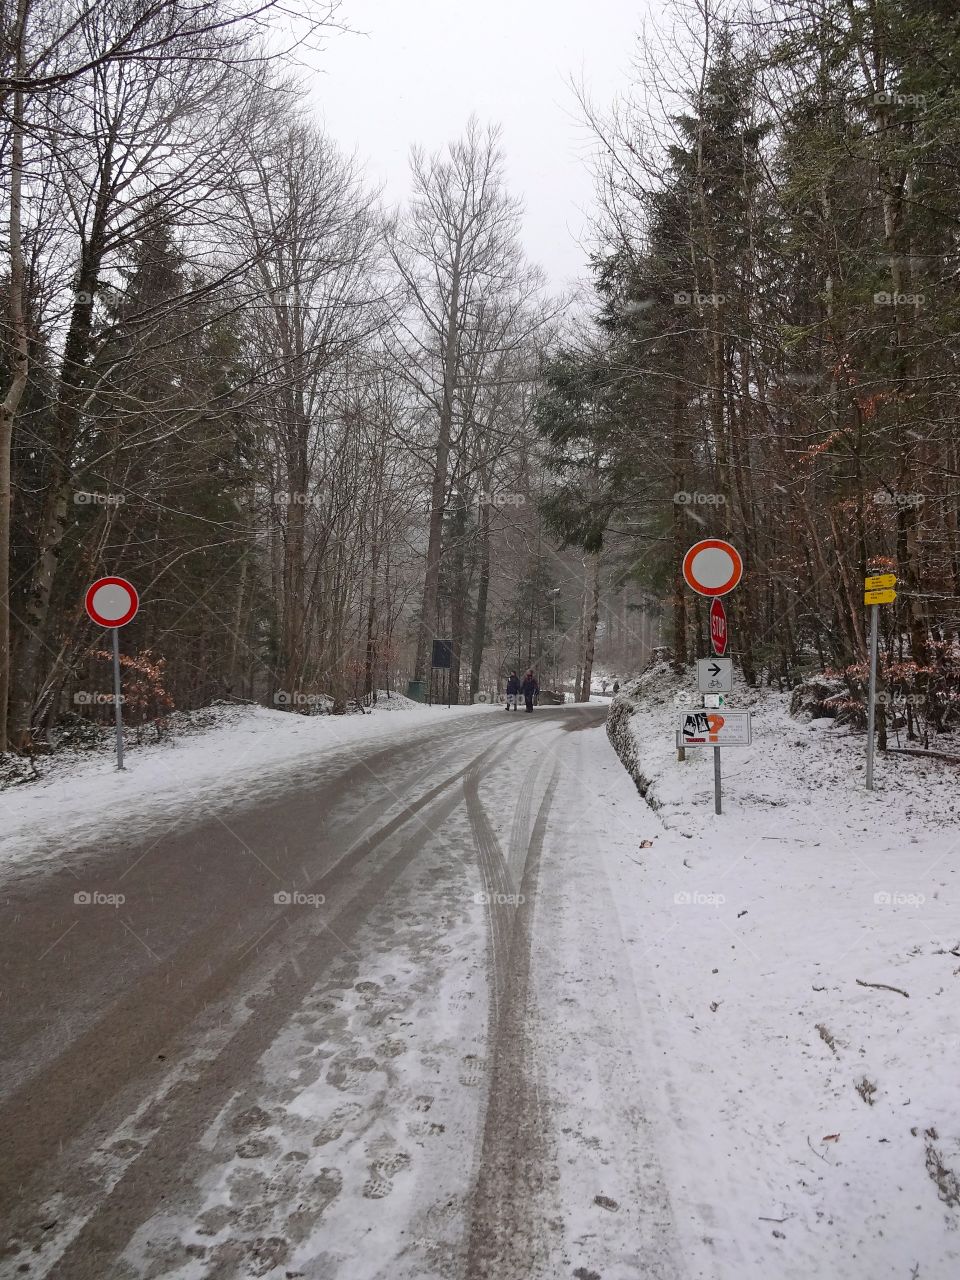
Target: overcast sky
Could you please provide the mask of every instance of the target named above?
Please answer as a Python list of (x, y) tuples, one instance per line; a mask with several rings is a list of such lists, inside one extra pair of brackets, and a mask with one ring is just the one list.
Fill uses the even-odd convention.
[(530, 257), (542, 264), (554, 286), (566, 286), (584, 273), (585, 255), (581, 245), (592, 200), (592, 178), (584, 161), (588, 141), (569, 82), (582, 76), (596, 101), (605, 103), (626, 84), (637, 33), (657, 0), (421, 0), (344, 0), (343, 19), (360, 34), (336, 36), (316, 63), (315, 104), (331, 135), (346, 149), (356, 148), (374, 178), (385, 184), (389, 203), (406, 197), (408, 182), (408, 152), (413, 142), (433, 151), (460, 134), (471, 112), (502, 125), (511, 189), (526, 202), (525, 240)]

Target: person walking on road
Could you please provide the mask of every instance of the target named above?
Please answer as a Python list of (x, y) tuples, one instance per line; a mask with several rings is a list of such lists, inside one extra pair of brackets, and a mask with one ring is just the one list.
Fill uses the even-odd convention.
[(512, 671), (508, 679), (506, 687), (506, 711), (512, 710), (516, 711), (518, 706), (518, 697), (521, 687), (521, 682), (516, 672)]
[(539, 686), (532, 670), (528, 669), (525, 674), (520, 689), (523, 694), (525, 702), (525, 711), (529, 713), (533, 713), (534, 699), (539, 692)]

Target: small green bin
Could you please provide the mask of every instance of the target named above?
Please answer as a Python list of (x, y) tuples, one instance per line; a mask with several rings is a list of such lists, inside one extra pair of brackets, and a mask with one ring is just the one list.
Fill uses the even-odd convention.
[(407, 688), (407, 697), (414, 701), (421, 703), (425, 702), (426, 688), (426, 680), (409, 680)]

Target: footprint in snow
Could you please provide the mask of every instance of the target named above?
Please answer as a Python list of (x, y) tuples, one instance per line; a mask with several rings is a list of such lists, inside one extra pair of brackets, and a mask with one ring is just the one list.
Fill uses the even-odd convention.
[(275, 1154), (279, 1151), (279, 1145), (274, 1138), (267, 1136), (261, 1137), (250, 1137), (241, 1142), (236, 1149), (237, 1156), (243, 1159), (257, 1159), (268, 1155)]
[(264, 1129), (270, 1125), (270, 1115), (259, 1106), (253, 1106), (241, 1112), (234, 1117), (231, 1123), (231, 1127), (235, 1133), (242, 1134)]
[(392, 1189), (394, 1175), (410, 1165), (410, 1156), (405, 1152), (397, 1150), (376, 1160), (370, 1166), (370, 1175), (363, 1187), (362, 1194), (366, 1199), (381, 1199), (389, 1195)]
[(338, 1105), (320, 1125), (313, 1140), (313, 1146), (320, 1146), (338, 1140), (350, 1124), (361, 1113), (361, 1107), (354, 1103)]
[(325, 1210), (339, 1195), (342, 1189), (342, 1175), (338, 1169), (331, 1167), (323, 1167), (305, 1190), (303, 1199), (296, 1210), (287, 1217), (286, 1224), (288, 1233), (297, 1241), (302, 1241), (310, 1235)]
[(328, 1069), (326, 1076), (326, 1081), (343, 1092), (356, 1092), (361, 1085), (362, 1075), (377, 1069), (377, 1061), (371, 1058), (340, 1058), (334, 1060)]
[(483, 1082), (484, 1074), (484, 1061), (475, 1055), (469, 1054), (462, 1059), (459, 1074), (460, 1083), (466, 1086), (473, 1087), (479, 1086)]

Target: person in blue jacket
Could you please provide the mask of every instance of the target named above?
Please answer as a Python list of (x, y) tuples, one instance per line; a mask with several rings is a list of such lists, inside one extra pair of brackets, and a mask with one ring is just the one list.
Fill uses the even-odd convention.
[(521, 687), (521, 682), (516, 672), (512, 671), (508, 679), (506, 687), (506, 710), (517, 710), (518, 697)]
[(534, 703), (534, 698), (539, 692), (539, 686), (535, 676), (532, 670), (528, 669), (525, 674), (522, 682), (520, 688), (525, 700), (525, 711), (532, 714)]

